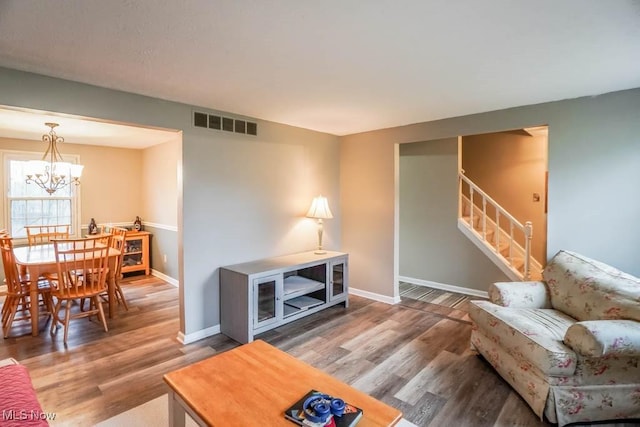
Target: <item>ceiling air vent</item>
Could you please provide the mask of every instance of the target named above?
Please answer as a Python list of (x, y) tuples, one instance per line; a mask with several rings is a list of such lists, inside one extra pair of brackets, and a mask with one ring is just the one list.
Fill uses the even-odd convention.
[(194, 112), (194, 126), (199, 127), (207, 128), (207, 114), (196, 112)]
[(214, 130), (219, 130), (256, 136), (257, 134), (257, 123), (239, 119), (234, 119), (234, 118), (194, 111), (193, 114), (193, 126), (201, 128), (206, 128)]
[(235, 132), (238, 133), (242, 133), (242, 134), (246, 133), (246, 121), (242, 120), (235, 120)]
[(222, 130), (226, 131), (233, 132), (234, 128), (234, 121), (232, 118), (224, 117), (222, 119)]
[(212, 129), (220, 130), (222, 126), (222, 117), (220, 116), (213, 115), (209, 115), (209, 128)]

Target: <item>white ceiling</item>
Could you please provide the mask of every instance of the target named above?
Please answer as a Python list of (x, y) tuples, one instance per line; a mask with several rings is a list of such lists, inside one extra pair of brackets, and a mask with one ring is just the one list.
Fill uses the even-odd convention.
[(41, 140), (43, 134), (49, 133), (50, 128), (44, 125), (47, 121), (60, 124), (54, 129), (57, 135), (63, 137), (65, 143), (71, 143), (141, 149), (177, 139), (176, 131), (170, 131), (110, 123), (65, 115), (4, 108), (0, 108), (0, 137), (33, 140)]
[(640, 87), (640, 1), (636, 0), (454, 0), (241, 0), (67, 0), (63, 1), (0, 0), (0, 65), (283, 123), (340, 135), (511, 107)]

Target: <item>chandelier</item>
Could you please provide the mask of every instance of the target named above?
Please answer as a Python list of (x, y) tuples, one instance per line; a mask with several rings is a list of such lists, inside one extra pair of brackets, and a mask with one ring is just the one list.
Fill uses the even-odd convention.
[(42, 141), (49, 145), (41, 160), (36, 160), (28, 161), (25, 170), (26, 180), (27, 184), (34, 183), (51, 195), (57, 190), (65, 187), (72, 183), (76, 185), (80, 184), (80, 177), (84, 166), (79, 164), (75, 164), (64, 162), (56, 144), (64, 142), (64, 138), (57, 135), (53, 129), (59, 125), (56, 123), (45, 123), (50, 129), (49, 133), (42, 136)]

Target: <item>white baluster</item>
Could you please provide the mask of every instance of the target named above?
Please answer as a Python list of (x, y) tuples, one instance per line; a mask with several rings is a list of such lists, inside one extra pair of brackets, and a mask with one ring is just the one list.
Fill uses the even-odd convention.
[(482, 202), (483, 207), (482, 214), (482, 232), (483, 240), (487, 241), (486, 232), (486, 207), (487, 201), (485, 197), (483, 195)]
[(472, 186), (470, 186), (470, 209), (469, 207), (470, 213), (470, 224), (472, 231), (474, 228), (474, 190)]
[(524, 269), (524, 280), (530, 280), (530, 266), (531, 248), (531, 244), (533, 232), (533, 226), (531, 221), (527, 221), (525, 224), (525, 246)]
[(513, 254), (514, 234), (514, 226), (513, 221), (510, 221), (510, 233), (509, 252), (509, 262), (512, 267), (513, 265)]
[(458, 174), (458, 202), (459, 200), (458, 209), (458, 218), (462, 218), (463, 214), (463, 183), (462, 178), (460, 174)]
[(496, 225), (494, 237), (495, 238), (496, 252), (499, 253), (500, 251), (500, 233), (501, 235), (500, 223), (499, 218), (500, 220), (500, 212), (497, 208), (496, 211)]

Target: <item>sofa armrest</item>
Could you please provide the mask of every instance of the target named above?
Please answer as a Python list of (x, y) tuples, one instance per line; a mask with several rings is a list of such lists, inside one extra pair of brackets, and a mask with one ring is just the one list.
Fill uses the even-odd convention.
[(574, 350), (578, 354), (588, 357), (600, 357), (610, 355), (640, 356), (640, 322), (632, 320), (593, 320), (577, 322), (568, 328), (565, 334), (564, 343)]
[(530, 281), (528, 282), (497, 282), (490, 285), (488, 293), (491, 302), (505, 307), (522, 308), (533, 308), (538, 309), (551, 308), (549, 291), (545, 282), (539, 281)]

